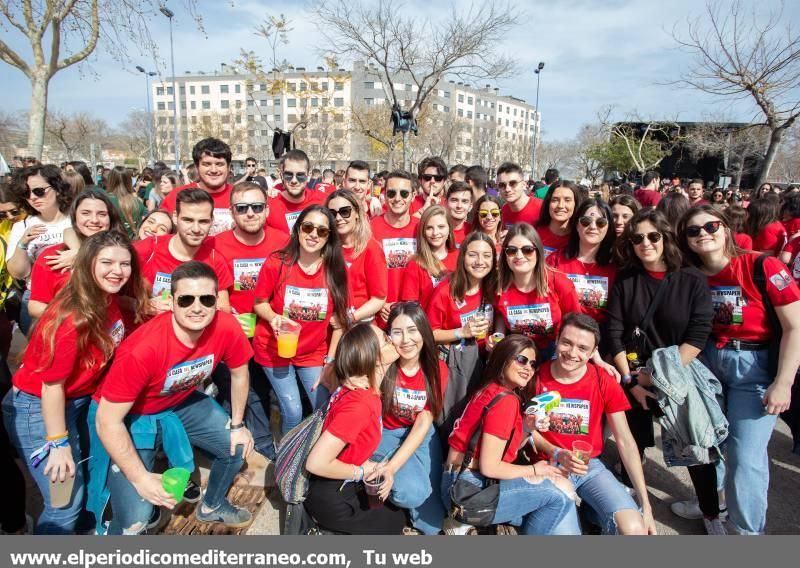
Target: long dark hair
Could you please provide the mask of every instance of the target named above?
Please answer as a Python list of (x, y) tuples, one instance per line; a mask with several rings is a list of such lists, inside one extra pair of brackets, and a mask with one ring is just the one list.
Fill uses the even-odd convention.
[(539, 359), (539, 352), (533, 340), (522, 334), (516, 333), (512, 333), (504, 337), (494, 348), (489, 358), (480, 383), (476, 387), (475, 391), (481, 390), (491, 383), (503, 384), (504, 372), (507, 365), (526, 349), (531, 349), (536, 352), (537, 362)]
[(703, 266), (702, 260), (689, 246), (686, 231), (689, 221), (697, 215), (704, 213), (714, 217), (722, 223), (722, 228), (726, 235), (726, 239), (724, 251), (725, 256), (730, 259), (746, 252), (737, 246), (735, 239), (734, 232), (731, 227), (728, 217), (725, 212), (720, 210), (715, 206), (711, 204), (702, 204), (700, 205), (691, 207), (680, 220), (677, 227), (677, 232), (679, 243), (685, 259), (688, 264), (697, 267)]
[(460, 248), (455, 271), (450, 277), (450, 291), (453, 298), (458, 301), (463, 301), (469, 286), (469, 276), (466, 270), (466, 256), (467, 250), (470, 244), (480, 241), (488, 244), (492, 252), (492, 257), (491, 270), (481, 281), (480, 286), (482, 302), (492, 303), (497, 287), (497, 263), (495, 251), (495, 244), (489, 236), (481, 232), (472, 232), (465, 239)]
[(779, 212), (779, 199), (768, 197), (775, 194), (768, 194), (768, 196), (751, 201), (747, 209), (748, 215), (746, 226), (747, 233), (755, 240), (761, 231), (769, 224), (778, 220)]
[(565, 180), (557, 180), (551, 184), (544, 198), (540, 213), (539, 219), (536, 223), (536, 227), (550, 226), (551, 218), (549, 209), (555, 190), (561, 188), (567, 188), (572, 192), (574, 200), (574, 210), (569, 222), (570, 229), (576, 218), (576, 212), (578, 207), (587, 197), (585, 190), (573, 182)]
[(376, 389), (376, 370), (380, 357), (380, 345), (371, 325), (367, 323), (361, 322), (356, 324), (343, 335), (338, 344), (335, 355), (334, 372), (338, 385), (342, 385), (348, 378), (356, 376), (366, 376), (371, 387)]
[(677, 228), (679, 222), (683, 217), (686, 212), (690, 209), (691, 205), (687, 197), (681, 193), (673, 192), (666, 195), (661, 199), (656, 207), (656, 209), (664, 214), (671, 227)]
[(502, 205), (500, 199), (497, 197), (489, 194), (485, 194), (478, 199), (472, 210), (474, 216), (472, 226), (472, 232), (483, 232), (480, 222), (479, 212), (482, 205), (487, 202), (494, 203), (501, 212), (494, 235), (495, 240), (500, 241), (500, 237), (504, 229), (504, 226), (502, 220)]
[[(438, 417), (442, 409), (443, 401), (441, 385), (442, 381), (439, 371), (438, 349), (431, 328), (424, 310), (415, 302), (400, 302), (393, 305), (387, 321), (387, 330), (391, 330), (391, 326), (396, 318), (402, 315), (409, 317), (417, 328), (422, 338), (423, 343), (419, 356), (419, 362), (425, 381), (427, 397), (434, 418)], [(390, 412), (395, 398), (395, 390), (397, 374), (399, 370), (399, 361), (395, 361), (387, 370), (381, 385), (383, 410), (384, 416)]]
[[(611, 264), (613, 260), (613, 250), (616, 237), (613, 225), (611, 209), (602, 199), (590, 198), (583, 201), (575, 210), (574, 219), (578, 220), (592, 207), (596, 207), (600, 212), (601, 216), (605, 218), (608, 222), (606, 229), (606, 234), (600, 244), (595, 261), (598, 265), (605, 266)], [(576, 258), (580, 253), (580, 238), (578, 228), (578, 222), (572, 224), (570, 231), (570, 239), (564, 251), (564, 258), (569, 259)]]
[(125, 231), (116, 209), (108, 197), (107, 193), (101, 189), (93, 188), (83, 190), (76, 198), (71, 205), (70, 214), (71, 224), (78, 239), (82, 241), (88, 238), (76, 229), (76, 217), (79, 205), (85, 200), (89, 199), (102, 201), (106, 207), (109, 220), (109, 231)]
[(335, 221), (328, 208), (315, 204), (307, 207), (301, 212), (293, 227), (290, 238), (285, 247), (272, 254), (278, 256), (284, 265), (290, 267), (297, 263), (300, 253), (299, 232), (303, 222), (310, 213), (315, 212), (325, 216), (328, 221), (329, 233), (327, 241), (321, 252), (326, 278), (326, 284), (332, 295), (334, 307), (334, 312), (340, 325), (346, 329), (348, 320), (347, 314), (348, 304), (348, 287), (346, 267), (340, 241), (335, 229)]
[(65, 180), (59, 167), (55, 165), (38, 165), (28, 167), (22, 170), (19, 176), (13, 178), (13, 190), (16, 196), (16, 201), (19, 206), (30, 215), (40, 215), (28, 202), (27, 197), (28, 191), (27, 182), (28, 178), (37, 174), (44, 178), (49, 186), (55, 191), (57, 207), (61, 213), (66, 213), (69, 209), (73, 197), (70, 184)]
[(647, 207), (635, 214), (616, 243), (615, 252), (618, 266), (624, 271), (644, 269), (640, 260), (634, 250), (631, 238), (638, 224), (645, 222), (650, 222), (662, 236), (663, 246), (663, 259), (667, 267), (667, 272), (674, 272), (680, 269), (683, 261), (674, 230), (669, 224), (663, 213), (651, 207)]

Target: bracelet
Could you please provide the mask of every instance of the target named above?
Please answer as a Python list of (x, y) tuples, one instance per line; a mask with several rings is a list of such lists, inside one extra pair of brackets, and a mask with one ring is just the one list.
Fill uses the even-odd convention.
[(70, 432), (66, 431), (62, 433), (54, 436), (47, 436), (46, 439), (48, 441), (55, 441), (59, 440), (63, 438), (67, 438), (69, 437), (69, 433)]
[(626, 385), (630, 383), (632, 379), (632, 375), (630, 374), (624, 374), (621, 380), (624, 385)]
[(459, 341), (463, 339), (463, 334), (461, 328), (457, 328), (454, 333), (457, 340), (459, 340)]
[(558, 465), (558, 456), (561, 452), (561, 448), (555, 448), (551, 456), (551, 460), (554, 465)]
[(359, 466), (353, 465), (354, 468), (353, 481), (356, 482), (363, 480), (365, 473), (363, 466)]
[(230, 426), (230, 430), (233, 431), (237, 431), (242, 429), (246, 426), (244, 422), (241, 422), (237, 424), (231, 424)]
[(327, 355), (323, 357), (323, 364), (326, 365), (335, 362), (335, 358), (331, 356)]
[(27, 244), (26, 244), (20, 240), (16, 245), (18, 249), (22, 250), (27, 251)]

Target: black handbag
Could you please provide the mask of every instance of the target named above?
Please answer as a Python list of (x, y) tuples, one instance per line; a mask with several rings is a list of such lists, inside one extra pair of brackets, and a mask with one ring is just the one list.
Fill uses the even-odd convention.
[[(497, 394), (482, 411), (481, 418), (471, 436), (468, 448), (465, 454), (457, 477), (449, 491), (451, 505), (450, 516), (458, 522), (478, 527), (492, 526), (499, 500), (500, 486), (498, 480), (486, 479), (486, 485), (482, 488), (477, 486), (461, 477), (473, 457), (482, 429), (483, 421), (489, 410), (506, 395), (513, 394), (509, 391)], [(513, 434), (513, 429), (503, 452), (504, 456)]]

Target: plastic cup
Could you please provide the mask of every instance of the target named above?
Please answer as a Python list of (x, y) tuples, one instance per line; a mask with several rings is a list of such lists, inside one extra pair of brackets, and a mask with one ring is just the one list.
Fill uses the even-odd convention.
[[(485, 310), (479, 308), (474, 315), (474, 319), (476, 323), (482, 323), (486, 321), (486, 315)], [(487, 337), (487, 331), (486, 331), (477, 334), (473, 337), (477, 340), (481, 340)]]
[(499, 332), (498, 332), (491, 334), (490, 338), (493, 345), (496, 345), (505, 338), (504, 334)]
[(572, 444), (572, 451), (574, 456), (578, 459), (587, 464), (592, 455), (593, 447), (591, 444), (583, 440), (575, 440)]
[(68, 506), (71, 500), (74, 484), (74, 476), (68, 476), (64, 482), (58, 481), (50, 481), (50, 505), (54, 508), (62, 508)]
[(365, 488), (368, 499), (368, 504), (370, 509), (374, 509), (382, 507), (385, 504), (381, 500), (378, 495), (379, 490), (385, 478), (381, 475), (369, 481), (364, 481)]
[(253, 338), (255, 333), (256, 321), (257, 317), (255, 313), (243, 313), (236, 316), (242, 326), (245, 333), (248, 338)]
[(190, 472), (182, 467), (167, 469), (162, 475), (162, 486), (166, 492), (170, 494), (178, 504), (182, 501), (190, 476)]
[(289, 359), (295, 357), (297, 350), (301, 325), (287, 318), (282, 317), (277, 336), (278, 350), (279, 357)]

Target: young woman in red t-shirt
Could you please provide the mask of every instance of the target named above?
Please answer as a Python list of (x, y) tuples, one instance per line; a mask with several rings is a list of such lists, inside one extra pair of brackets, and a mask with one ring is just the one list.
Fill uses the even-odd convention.
[[(322, 529), (348, 534), (400, 534), (405, 526), (405, 514), (390, 503), (371, 509), (362, 482), (383, 474), (384, 466), (370, 461), (381, 440), (381, 421), (382, 407), (380, 390), (385, 371), (399, 357), (395, 347), (382, 331), (365, 323), (358, 323), (343, 335), (336, 351), (336, 359), (333, 370), (338, 388), (333, 394), (321, 435), (311, 450), (306, 462), (306, 469), (311, 474), (309, 490), (304, 506)], [(386, 501), (392, 485), (385, 481), (379, 491), (380, 500)]]
[(400, 301), (418, 301), (425, 309), (434, 290), (447, 275), (454, 270), (458, 252), (455, 246), (454, 236), (443, 207), (438, 205), (434, 205), (425, 209), (421, 217), (417, 234), (417, 250), (416, 254), (406, 267), (400, 294)]
[(747, 220), (747, 210), (740, 206), (735, 204), (729, 206), (725, 211), (725, 215), (734, 237), (736, 245), (740, 248), (746, 251), (753, 250), (753, 240), (745, 231)]
[(608, 299), (618, 270), (613, 262), (613, 249), (616, 235), (610, 226), (612, 213), (604, 201), (591, 198), (584, 201), (576, 210), (577, 221), (572, 228), (568, 245), (560, 252), (547, 257), (547, 264), (566, 274), (575, 286), (583, 311), (601, 324), (606, 321)]
[(142, 222), (137, 234), (138, 240), (143, 240), (155, 236), (170, 234), (174, 232), (174, 223), (170, 214), (163, 210), (156, 210), (151, 212), (143, 218)]
[[(725, 444), (726, 490), (729, 506), (729, 525), (741, 534), (761, 534), (765, 529), (769, 481), (768, 445), (778, 415), (790, 407), (792, 387), (800, 361), (800, 289), (779, 259), (766, 258), (763, 264), (767, 296), (777, 315), (780, 330), (771, 325), (759, 288), (754, 280), (755, 263), (760, 254), (738, 250), (724, 215), (708, 205), (691, 208), (679, 225), (680, 242), (688, 261), (706, 274), (711, 290), (715, 313), (711, 337), (703, 352), (704, 361), (721, 381), (726, 402), (725, 409), (729, 424), (729, 434)], [(781, 338), (778, 359), (770, 362), (770, 344), (776, 341), (779, 334)]]
[(585, 191), (571, 181), (558, 181), (550, 186), (544, 199), (538, 220), (536, 224), (536, 229), (542, 241), (546, 255), (562, 250), (567, 245), (571, 228), (576, 219), (575, 212), (578, 207), (586, 197)]
[(753, 200), (748, 207), (747, 232), (753, 239), (753, 250), (762, 252), (774, 256), (778, 255), (786, 243), (787, 237), (785, 228), (779, 219), (779, 199), (775, 194), (770, 194), (765, 198)]
[[(262, 366), (278, 398), (282, 420), (282, 432), (287, 432), (302, 420), (302, 406), (297, 380), (301, 381), (314, 409), (327, 403), (330, 391), (319, 383), (324, 364), (331, 364), (341, 328), (348, 326), (348, 282), (345, 263), (338, 235), (334, 229), (335, 221), (328, 208), (314, 204), (304, 209), (298, 217), (286, 246), (272, 255), (263, 264), (256, 284), (254, 309), (258, 317), (253, 344), (256, 362)], [(301, 326), (295, 356), (288, 358), (281, 357), (278, 342), (279, 330), (283, 319), (292, 320)]]
[(379, 243), (373, 239), (370, 224), (364, 211), (363, 201), (350, 190), (336, 190), (326, 198), (325, 205), (336, 220), (336, 230), (340, 238), (348, 274), (349, 302), (348, 312), (352, 321), (371, 321), (382, 308), (387, 297), (388, 283), (388, 270), (384, 253)]
[(472, 229), (473, 232), (480, 232), (490, 237), (495, 244), (495, 248), (499, 253), (506, 231), (505, 226), (502, 220), (502, 206), (500, 200), (494, 195), (486, 194), (477, 200), (473, 210), (474, 214)]
[[(13, 378), (14, 387), (3, 400), (3, 416), (10, 440), (24, 460), (42, 495), (45, 507), (36, 524), (36, 534), (72, 534), (83, 503), (84, 481), (79, 462), (81, 451), (79, 436), (86, 409), (108, 362), (125, 334), (125, 327), (117, 302), (118, 295), (132, 296), (143, 308), (147, 303), (147, 288), (141, 277), (138, 258), (126, 235), (116, 232), (101, 232), (83, 241), (68, 284), (59, 291), (34, 330), (19, 370)], [(51, 484), (64, 483), (68, 477), (75, 480), (67, 506), (57, 508), (51, 505)]]
[(624, 231), (631, 218), (639, 211), (640, 206), (634, 197), (626, 194), (621, 194), (612, 198), (609, 202), (609, 206), (612, 212), (613, 229), (616, 237), (620, 237)]
[(389, 336), (399, 355), (399, 359), (388, 368), (381, 386), (383, 406), (383, 434), (373, 461), (387, 460), (383, 471), (387, 486), (391, 488), (390, 499), (397, 506), (408, 510), (412, 525), (424, 534), (437, 534), (441, 531), (444, 514), (440, 494), (442, 462), (441, 445), (433, 423), (442, 411), (443, 394), (447, 384), (447, 367), (438, 359), (438, 350), (425, 313), (418, 303), (396, 303), (391, 310), (387, 326)]
[[(449, 448), (442, 481), (442, 495), (449, 509), (450, 488), (457, 479), (472, 437), (477, 428), (481, 430), (472, 458), (460, 478), (481, 488), (491, 479), (499, 481), (500, 496), (493, 523), (508, 523), (519, 526), (523, 535), (549, 535), (568, 515), (576, 515), (573, 485), (545, 460), (529, 465), (515, 465), (518, 451), (526, 440), (521, 409), (521, 400), (517, 392), (525, 388), (534, 377), (537, 358), (537, 350), (532, 340), (526, 336), (515, 334), (506, 337), (495, 347), (489, 359), (484, 379), (470, 400), (449, 438)], [(448, 519), (448, 533), (461, 534), (469, 527)], [(564, 525), (576, 526), (577, 519)], [(528, 432), (532, 425), (525, 423)], [(491, 404), (484, 417), (484, 410)]]

